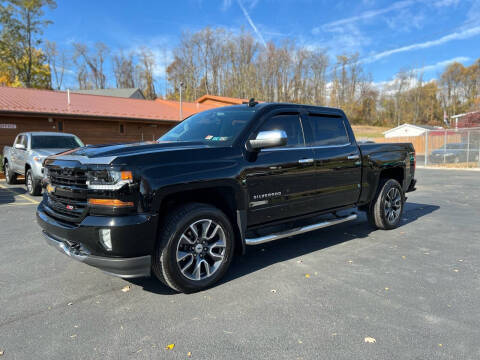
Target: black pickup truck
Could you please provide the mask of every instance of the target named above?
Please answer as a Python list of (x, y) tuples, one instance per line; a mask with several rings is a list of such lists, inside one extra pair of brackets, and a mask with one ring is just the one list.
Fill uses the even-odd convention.
[(295, 235), (355, 219), (357, 210), (366, 211), (370, 223), (377, 228), (394, 229), (401, 219), (406, 193), (415, 189), (415, 153), (412, 144), (372, 144), (358, 145), (344, 112), (338, 109), (294, 104), (262, 103), (251, 101), (247, 104), (208, 110), (189, 117), (155, 142), (84, 147), (45, 159), (44, 197), (37, 210), (37, 220), (48, 243), (73, 258), (112, 274), (127, 278), (153, 275), (176, 291), (190, 292), (205, 288), (218, 281), (226, 272), (234, 255), (244, 253), (247, 245), (254, 245)]

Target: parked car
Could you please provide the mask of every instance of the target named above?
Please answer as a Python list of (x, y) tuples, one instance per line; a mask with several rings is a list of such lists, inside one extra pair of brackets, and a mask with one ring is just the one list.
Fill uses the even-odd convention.
[(15, 183), (18, 174), (24, 175), (28, 193), (35, 196), (40, 195), (42, 190), (41, 183), (43, 176), (43, 167), (42, 163), (47, 156), (83, 146), (82, 141), (76, 136), (72, 134), (51, 132), (29, 132), (18, 134), (12, 147), (5, 146), (3, 150), (3, 168), (7, 184)]
[(446, 146), (432, 151), (429, 159), (431, 163), (457, 163), (471, 161), (478, 162), (480, 153), (478, 146), (473, 146), (469, 147), (467, 143), (447, 143)]
[[(415, 152), (411, 143), (391, 143), (358, 145), (344, 112), (338, 109), (303, 105), (250, 102), (246, 104), (213, 109), (193, 115), (166, 133), (154, 144), (143, 143), (84, 148), (45, 160), (45, 182), (47, 191), (37, 210), (37, 220), (48, 243), (72, 258), (122, 277), (136, 277), (153, 275), (176, 291), (191, 292), (211, 286), (225, 274), (234, 256), (245, 252), (246, 246), (264, 243), (356, 219), (355, 208), (366, 211), (371, 225), (381, 229), (392, 229), (398, 226), (404, 208), (405, 192), (415, 190)], [(309, 222), (299, 226), (299, 219)]]

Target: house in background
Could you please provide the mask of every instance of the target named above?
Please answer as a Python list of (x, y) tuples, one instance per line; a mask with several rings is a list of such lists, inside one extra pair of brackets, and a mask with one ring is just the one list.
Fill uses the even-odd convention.
[(216, 107), (226, 106), (233, 105), (237, 105), (248, 102), (248, 99), (233, 98), (229, 97), (219, 96), (209, 95), (207, 94), (197, 99), (195, 102), (196, 103), (202, 104), (207, 106)]
[(451, 127), (456, 128), (468, 128), (479, 127), (480, 129), (480, 111), (475, 111), (473, 112), (465, 113), (451, 116)]
[(21, 132), (32, 131), (52, 131), (73, 133), (79, 136), (85, 144), (92, 144), (130, 142), (156, 139), (180, 122), (179, 113), (173, 108), (152, 100), (146, 100), (117, 97), (83, 94), (61, 91), (0, 87), (0, 148), (12, 144), (16, 135)]
[[(7, 145), (12, 145), (16, 135), (21, 132), (34, 131), (52, 131), (73, 133), (80, 137), (85, 144), (95, 144), (118, 143), (153, 140), (158, 138), (182, 120), (189, 116), (202, 111), (222, 106), (242, 103), (244, 99), (237, 99), (206, 95), (200, 98), (201, 102), (182, 102), (182, 111), (180, 111), (180, 102), (160, 99), (149, 100), (116, 96), (95, 95), (84, 93), (20, 88), (0, 87), (0, 149)], [(104, 93), (108, 90), (98, 90), (99, 93)], [(123, 92), (119, 89), (118, 94)]]
[(424, 135), (426, 131), (431, 130), (439, 130), (444, 129), (441, 127), (422, 125), (404, 124), (397, 127), (388, 130), (383, 133), (385, 138), (404, 137), (413, 137), (420, 136)]
[(146, 99), (142, 91), (138, 88), (112, 88), (110, 89), (101, 89), (79, 90), (70, 90), (70, 92), (82, 94), (93, 95), (107, 96), (116, 97), (136, 99), (141, 99), (145, 100)]

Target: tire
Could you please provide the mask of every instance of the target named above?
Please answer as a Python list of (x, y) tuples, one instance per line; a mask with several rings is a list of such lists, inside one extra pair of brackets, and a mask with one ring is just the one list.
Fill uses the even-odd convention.
[[(378, 193), (368, 208), (367, 213), (367, 217), (371, 225), (376, 228), (386, 230), (393, 229), (397, 227), (401, 219), (404, 207), (405, 199), (402, 187), (399, 182), (393, 179), (389, 179), (384, 181), (380, 184)], [(394, 201), (389, 201), (391, 199)]]
[(169, 213), (165, 220), (158, 236), (155, 252), (153, 256), (152, 270), (155, 276), (166, 285), (177, 291), (188, 293), (205, 289), (220, 280), (226, 272), (232, 260), (234, 252), (234, 233), (231, 223), (225, 214), (217, 208), (206, 204), (191, 203), (178, 207)]
[(8, 162), (5, 162), (4, 167), (4, 169), (6, 181), (7, 184), (15, 184), (17, 181), (17, 174), (16, 174), (10, 169), (9, 164)]
[(37, 196), (41, 195), (42, 190), (41, 185), (39, 181), (34, 179), (33, 174), (31, 169), (28, 169), (26, 173), (25, 180), (26, 185), (28, 193), (33, 196)]

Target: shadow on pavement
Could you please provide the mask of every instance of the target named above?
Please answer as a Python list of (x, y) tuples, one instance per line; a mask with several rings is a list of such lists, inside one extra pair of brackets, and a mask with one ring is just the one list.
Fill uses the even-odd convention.
[(15, 196), (28, 194), (26, 189), (21, 183), (13, 185), (8, 185), (4, 182), (3, 181), (0, 185), (0, 205), (4, 204), (13, 203), (17, 201), (19, 201), (19, 199), (15, 197)]
[[(227, 274), (217, 285), (223, 284), (248, 274), (262, 269), (276, 263), (285, 261), (354, 239), (365, 238), (373, 231), (383, 231), (373, 229), (368, 223), (364, 213), (360, 212), (357, 220), (318, 230), (291, 238), (287, 238), (251, 247), (247, 247), (247, 253), (243, 256), (236, 256), (233, 261)], [(432, 205), (407, 202), (399, 228), (422, 217), (430, 214), (439, 209), (440, 207), (436, 205)], [(142, 287), (147, 291), (164, 295), (177, 294), (152, 276), (151, 278), (130, 279), (131, 282)]]
[(0, 187), (0, 205), (6, 204), (13, 203), (15, 202), (15, 198), (14, 194), (10, 191), (4, 188)]

